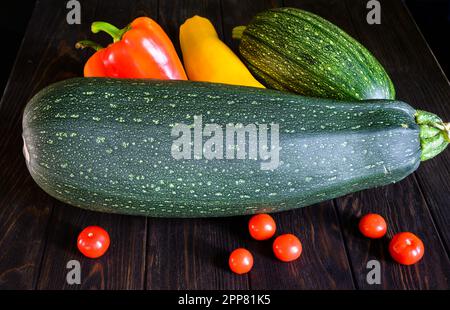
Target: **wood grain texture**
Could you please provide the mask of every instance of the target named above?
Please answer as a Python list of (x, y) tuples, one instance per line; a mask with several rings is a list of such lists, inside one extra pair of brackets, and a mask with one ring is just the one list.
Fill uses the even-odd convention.
[[(449, 194), (449, 151), (445, 152), (436, 159), (422, 164), (417, 173), (394, 185), (362, 192), (307, 208), (275, 214), (279, 233), (295, 233), (303, 243), (303, 254), (299, 260), (288, 264), (277, 261), (273, 256), (270, 241), (258, 242), (250, 238), (247, 229), (248, 217), (205, 219), (161, 219), (102, 214), (70, 207), (46, 195), (31, 179), (22, 158), (21, 121), (23, 107), (34, 93), (53, 82), (82, 74), (83, 64), (93, 52), (76, 50), (72, 47), (76, 41), (89, 38), (106, 45), (110, 40), (106, 34), (91, 35), (89, 28), (91, 21), (104, 20), (121, 27), (137, 16), (149, 16), (157, 20), (170, 36), (179, 53), (178, 29), (185, 19), (196, 14), (209, 18), (222, 39), (237, 52), (238, 42), (231, 39), (231, 30), (234, 26), (248, 23), (254, 14), (264, 9), (281, 5), (299, 7), (316, 13), (334, 22), (365, 45), (384, 65), (396, 84), (398, 98), (418, 107), (434, 112), (448, 120), (450, 113), (445, 104), (450, 98), (449, 84), (401, 1), (382, 1), (382, 24), (370, 26), (366, 23), (366, 0), (257, 0), (154, 0), (120, 1), (88, 0), (82, 2), (82, 25), (67, 25), (65, 3), (57, 0), (42, 0), (37, 3), (4, 96), (0, 102), (0, 247), (5, 250), (0, 252), (0, 289), (283, 289), (377, 289), (384, 288), (407, 289), (448, 289), (450, 285), (449, 239), (450, 235)], [(387, 251), (388, 238), (396, 232), (410, 230), (423, 238), (427, 250), (423, 261), (414, 266), (406, 267), (392, 262)], [(100, 225), (110, 233), (112, 242), (108, 254), (97, 260), (86, 259), (76, 250), (75, 241), (80, 230), (89, 225)], [(356, 227), (360, 215), (369, 212), (381, 213), (389, 222), (389, 232), (385, 239), (372, 241), (361, 237)], [(254, 254), (255, 264), (251, 273), (241, 276), (233, 275), (228, 268), (228, 254), (237, 247), (246, 247)], [(367, 260), (376, 259), (381, 262), (382, 282), (380, 286), (369, 286), (365, 280)], [(80, 260), (82, 270), (82, 285), (68, 285), (66, 281), (66, 263), (72, 259)]]
[(244, 275), (240, 276), (232, 274), (228, 268), (228, 254), (237, 247), (247, 246), (245, 242), (246, 230), (246, 219), (241, 217), (233, 217), (221, 219), (149, 219), (148, 223), (149, 227), (147, 259), (147, 289), (249, 289), (248, 276)]
[[(54, 13), (42, 14), (35, 10), (31, 20), (22, 45), (20, 54), (16, 60), (14, 67), (0, 104), (0, 234), (0, 245), (4, 250), (0, 255), (0, 289), (32, 289), (36, 285), (45, 244), (45, 236), (54, 201), (38, 188), (28, 174), (21, 152), (22, 147), (21, 136), (21, 117), (23, 108), (30, 97), (38, 90), (61, 75), (57, 73), (49, 56), (48, 38), (52, 35), (58, 36), (55, 32), (55, 20), (49, 17)], [(64, 59), (69, 63), (71, 58)], [(50, 9), (53, 3), (49, 3)]]
[[(44, 255), (37, 288), (42, 289), (111, 289), (115, 290), (128, 289), (144, 289), (146, 242), (146, 223), (145, 218), (106, 214), (81, 210), (69, 206), (57, 205), (52, 215), (47, 238), (47, 246)], [(91, 225), (97, 225), (108, 231), (112, 242), (106, 254), (98, 259), (88, 259), (81, 254), (76, 247), (77, 237), (82, 229)], [(68, 270), (67, 263), (72, 260), (80, 261), (81, 271), (81, 285), (69, 285), (66, 280)]]

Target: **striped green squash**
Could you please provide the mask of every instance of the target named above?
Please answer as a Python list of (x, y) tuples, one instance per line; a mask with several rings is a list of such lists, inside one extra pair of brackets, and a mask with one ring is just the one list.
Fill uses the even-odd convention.
[[(309, 98), (283, 92), (247, 87), (185, 81), (99, 79), (77, 78), (51, 85), (34, 96), (25, 108), (23, 119), (24, 151), (28, 168), (33, 178), (47, 193), (68, 204), (98, 211), (138, 215), (169, 217), (190, 217), (225, 216), (280, 211), (309, 205), (356, 191), (399, 181), (417, 169), (420, 162), (436, 155), (448, 145), (448, 127), (435, 115), (419, 111), (400, 101), (380, 100), (344, 102), (317, 98)], [(201, 115), (205, 131), (207, 124), (216, 124), (224, 128), (229, 124), (256, 125), (259, 130), (259, 147), (264, 146), (261, 124), (279, 124), (278, 166), (262, 170), (262, 164), (267, 162), (261, 155), (252, 160), (248, 154), (241, 159), (226, 157), (222, 159), (208, 159), (206, 155), (195, 158), (195, 151), (188, 148), (191, 159), (174, 157), (172, 153), (175, 139), (173, 129), (176, 124), (184, 124), (189, 128)], [(205, 147), (211, 136), (204, 133), (199, 140)], [(250, 150), (250, 141), (247, 137), (241, 150)], [(225, 132), (218, 142), (227, 140)]]
[(243, 59), (255, 77), (268, 87), (280, 90), (289, 91), (308, 96), (348, 100), (381, 99), (395, 99), (395, 92), (393, 84), (383, 67), (367, 49), (334, 24), (312, 13), (294, 8), (276, 8), (257, 14), (247, 26), (240, 26), (233, 29), (233, 37), (240, 39), (239, 51)]

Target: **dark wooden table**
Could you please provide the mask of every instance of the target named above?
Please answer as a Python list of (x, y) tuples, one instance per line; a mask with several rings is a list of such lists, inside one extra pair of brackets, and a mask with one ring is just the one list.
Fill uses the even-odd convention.
[[(157, 20), (168, 33), (179, 51), (178, 28), (185, 19), (195, 14), (209, 17), (224, 41), (236, 50), (238, 44), (231, 39), (231, 27), (247, 23), (256, 12), (275, 6), (294, 6), (315, 12), (337, 24), (365, 45), (383, 64), (393, 79), (399, 98), (418, 108), (435, 113), (450, 121), (450, 90), (449, 83), (402, 1), (381, 1), (382, 25), (367, 25), (367, 1), (347, 0), (258, 1), (252, 0), (203, 0), (81, 1), (82, 25), (67, 25), (66, 20), (66, 1), (40, 0), (36, 5), (0, 106), (0, 289), (322, 289), (448, 289), (450, 285), (449, 249), (450, 245), (450, 150), (433, 160), (423, 163), (417, 172), (397, 184), (350, 195), (314, 206), (274, 215), (280, 231), (298, 234), (305, 248), (300, 260), (287, 264), (273, 259), (270, 242), (257, 242), (250, 239), (246, 230), (247, 217), (207, 219), (164, 219), (111, 215), (86, 211), (65, 205), (44, 193), (33, 181), (27, 171), (22, 154), (21, 123), (23, 107), (31, 96), (50, 83), (82, 74), (82, 67), (89, 53), (74, 50), (74, 42), (92, 35), (88, 29), (93, 20), (106, 20), (121, 27), (137, 16), (147, 15)], [(408, 267), (398, 265), (391, 260), (387, 251), (388, 238), (400, 231), (412, 231), (422, 238), (426, 247), (425, 256), (419, 264)], [(112, 243), (107, 255), (97, 260), (86, 259), (76, 250), (76, 236), (86, 225), (100, 225), (110, 232)], [(360, 236), (356, 228), (359, 215), (372, 211), (382, 214), (389, 223), (388, 237), (382, 240), (371, 241)], [(246, 247), (254, 252), (255, 266), (248, 275), (236, 276), (227, 269), (228, 252), (239, 246)], [(80, 260), (82, 270), (82, 285), (66, 284), (66, 263), (72, 259)], [(367, 262), (373, 258), (381, 262), (381, 285), (370, 285), (366, 282)]]

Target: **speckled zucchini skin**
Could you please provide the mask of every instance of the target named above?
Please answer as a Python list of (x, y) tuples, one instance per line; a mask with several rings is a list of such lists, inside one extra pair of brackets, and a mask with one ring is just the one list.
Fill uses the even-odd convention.
[(382, 66), (366, 48), (335, 25), (312, 13), (293, 8), (278, 8), (258, 13), (246, 27), (242, 35), (239, 50), (244, 60), (254, 75), (267, 86), (275, 89), (289, 91), (308, 96), (349, 100), (378, 99), (395, 99), (395, 92), (394, 87), (388, 75)]
[[(398, 181), (410, 174), (418, 167), (420, 160), (419, 130), (414, 118), (415, 110), (403, 102), (389, 101), (340, 102), (331, 100), (308, 98), (272, 90), (217, 84), (183, 81), (134, 80), (76, 78), (53, 84), (40, 92), (27, 104), (23, 118), (23, 136), (28, 169), (34, 179), (47, 193), (68, 204), (97, 211), (160, 217), (187, 217), (226, 216), (279, 211), (305, 206), (353, 192)], [(171, 155), (171, 127), (177, 123), (193, 124), (193, 115), (203, 115), (203, 124), (210, 123), (225, 125), (229, 123), (277, 123), (280, 127), (280, 166), (274, 170), (260, 170), (260, 160), (243, 159), (227, 160), (176, 160)]]

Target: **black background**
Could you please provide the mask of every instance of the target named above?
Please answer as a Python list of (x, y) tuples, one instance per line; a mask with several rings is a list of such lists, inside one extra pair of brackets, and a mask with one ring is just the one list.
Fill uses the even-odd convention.
[[(241, 308), (252, 308), (252, 305), (240, 303), (226, 304), (221, 303), (224, 294), (246, 294), (241, 291), (185, 291), (160, 291), (156, 292), (142, 291), (58, 291), (4, 291), (0, 293), (0, 297), (3, 301), (9, 299), (15, 305), (31, 306), (42, 305), (68, 309), (73, 308), (79, 309), (84, 306), (99, 306), (103, 308), (111, 306), (121, 307), (144, 306), (146, 310), (156, 306), (168, 306), (172, 307), (179, 306), (178, 302), (180, 297), (186, 294), (190, 296), (208, 296), (219, 302), (211, 303), (210, 307), (182, 305), (181, 308), (211, 309), (220, 308), (230, 309)], [(306, 291), (302, 292), (288, 291), (253, 291), (252, 294), (259, 295), (269, 295), (270, 303), (258, 306), (264, 309), (269, 309), (281, 306), (298, 306), (298, 309), (305, 308), (316, 308), (319, 304), (330, 308), (345, 307), (358, 305), (366, 310), (371, 309), (388, 309), (394, 307), (402, 309), (406, 307), (409, 309), (438, 306), (439, 302), (448, 299), (448, 291), (337, 291)], [(72, 301), (68, 305), (67, 300)]]

